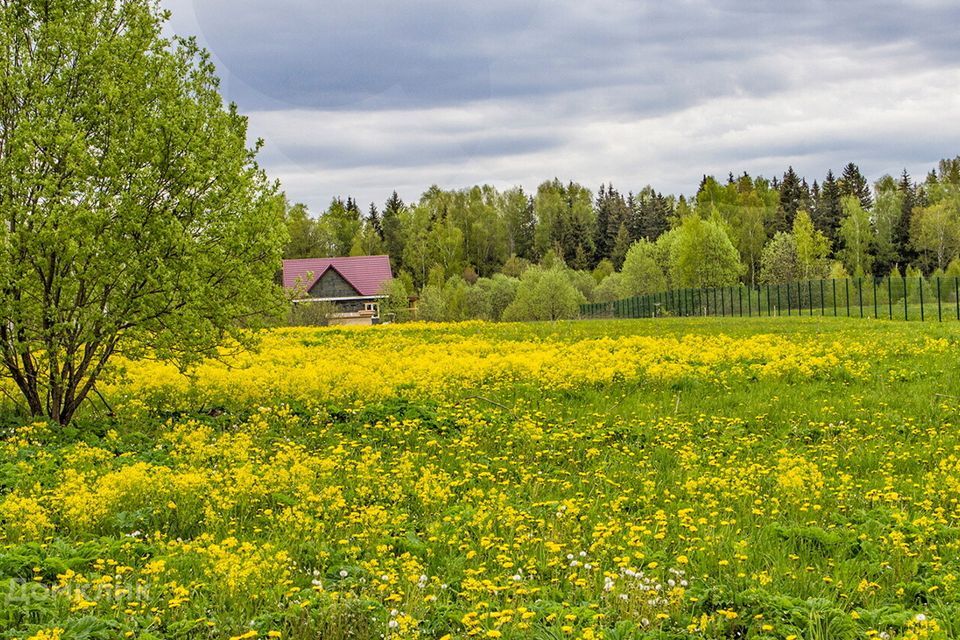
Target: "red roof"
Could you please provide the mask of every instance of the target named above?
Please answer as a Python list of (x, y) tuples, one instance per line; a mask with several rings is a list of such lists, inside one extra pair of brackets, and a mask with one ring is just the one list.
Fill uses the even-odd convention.
[(283, 260), (283, 283), (286, 288), (301, 288), (305, 291), (310, 290), (329, 268), (333, 268), (363, 296), (373, 296), (381, 294), (383, 284), (392, 277), (389, 257), (385, 255), (369, 256), (295, 259)]

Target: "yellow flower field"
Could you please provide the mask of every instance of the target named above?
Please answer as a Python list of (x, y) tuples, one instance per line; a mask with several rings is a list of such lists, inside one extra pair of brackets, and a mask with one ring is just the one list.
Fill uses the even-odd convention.
[(190, 379), (156, 363), (124, 363), (104, 392), (110, 407), (94, 407), (79, 429), (63, 431), (39, 422), (9, 427), (0, 446), (0, 574), (10, 592), (0, 612), (0, 638), (795, 638), (946, 638), (960, 635), (960, 357), (960, 331), (946, 327), (816, 320), (732, 322), (676, 320), (497, 326), (480, 324), (274, 331), (265, 337), (261, 352), (201, 366)]

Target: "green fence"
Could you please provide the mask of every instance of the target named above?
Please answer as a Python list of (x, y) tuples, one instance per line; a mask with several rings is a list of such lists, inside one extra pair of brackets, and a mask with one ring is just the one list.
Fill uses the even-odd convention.
[(872, 318), (925, 321), (960, 321), (960, 278), (952, 277), (894, 277), (881, 278), (859, 278), (832, 280), (815, 280), (749, 287), (744, 285), (714, 288), (690, 289), (677, 289), (642, 295), (606, 303), (590, 303), (581, 306), (581, 316), (587, 318), (650, 318), (664, 316), (766, 317), (771, 316), (824, 316)]

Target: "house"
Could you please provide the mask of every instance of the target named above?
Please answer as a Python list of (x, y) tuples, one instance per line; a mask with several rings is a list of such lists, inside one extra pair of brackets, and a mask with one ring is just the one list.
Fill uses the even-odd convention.
[(392, 277), (389, 257), (385, 255), (370, 256), (294, 259), (283, 261), (283, 283), (285, 288), (293, 293), (295, 304), (326, 302), (335, 305), (336, 311), (330, 318), (331, 324), (372, 324), (379, 321), (379, 302), (384, 298), (383, 287)]

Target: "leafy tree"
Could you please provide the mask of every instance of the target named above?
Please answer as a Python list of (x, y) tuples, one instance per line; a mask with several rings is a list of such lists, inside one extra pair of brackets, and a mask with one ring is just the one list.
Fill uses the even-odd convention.
[[(476, 294), (476, 298), (482, 298), (484, 305), (490, 305), (484, 308), (489, 312), (489, 319), (497, 321), (502, 318), (504, 310), (512, 303), (516, 296), (519, 280), (502, 274), (496, 274), (491, 278), (480, 278), (471, 290), (478, 289), (483, 292)], [(470, 304), (478, 304), (474, 302)]]
[(592, 272), (592, 275), (596, 283), (598, 284), (611, 274), (615, 272), (616, 270), (613, 263), (608, 259), (604, 259), (599, 262)]
[(762, 284), (776, 284), (790, 282), (800, 279), (801, 267), (798, 257), (796, 239), (793, 233), (780, 232), (776, 234), (764, 248), (761, 258), (759, 279)]
[(678, 230), (672, 252), (670, 268), (672, 280), (679, 287), (714, 287), (734, 284), (742, 271), (739, 254), (720, 224), (715, 220), (705, 220), (694, 215), (685, 218)]
[(667, 279), (661, 262), (662, 258), (661, 252), (655, 244), (643, 238), (632, 245), (626, 256), (621, 273), (619, 288), (622, 296), (626, 297), (667, 290)]
[(506, 255), (519, 257), (528, 260), (534, 259), (534, 237), (536, 226), (536, 220), (533, 201), (519, 186), (501, 194), (499, 208), (505, 224), (506, 232)]
[(318, 228), (317, 221), (311, 218), (305, 205), (298, 203), (291, 206), (287, 206), (285, 219), (289, 240), (284, 249), (283, 257), (287, 259), (323, 257), (327, 255), (327, 248)]
[(403, 278), (393, 278), (384, 284), (382, 293), (388, 297), (381, 302), (381, 317), (390, 320), (394, 320), (401, 321), (410, 319), (409, 315), (410, 299), (411, 292), (407, 287)]
[(593, 302), (611, 302), (629, 296), (624, 292), (623, 279), (623, 274), (614, 272), (602, 280), (598, 285), (594, 291)]
[(217, 353), (226, 341), (249, 346), (252, 336), (239, 323), (254, 323), (263, 311), (281, 309), (282, 295), (272, 282), (286, 239), (284, 200), (254, 162), (256, 150), (246, 147), (247, 123), (233, 105), (224, 109), (210, 57), (191, 40), (163, 38), (164, 15), (148, 0), (28, 0), (0, 3), (0, 217), (0, 353), (3, 369), (22, 394), (30, 414), (67, 425), (115, 355), (136, 358), (149, 355), (184, 366)]
[(872, 232), (869, 213), (863, 208), (859, 199), (854, 196), (844, 196), (841, 202), (844, 216), (841, 222), (840, 233), (843, 244), (842, 254), (844, 263), (848, 271), (855, 277), (861, 277), (870, 273), (872, 258), (871, 254)]
[(800, 210), (796, 215), (793, 225), (793, 234), (799, 270), (799, 278), (805, 280), (824, 278), (828, 270), (827, 257), (830, 249), (829, 240), (820, 232), (815, 229), (808, 211)]
[(873, 253), (874, 271), (879, 274), (888, 273), (903, 261), (897, 240), (898, 229), (902, 223), (904, 194), (899, 189), (897, 184), (891, 176), (885, 176), (875, 184), (876, 198), (872, 213), (874, 233)]
[(326, 211), (322, 215), (318, 223), (321, 233), (328, 234), (331, 250), (331, 255), (340, 256), (349, 255), (355, 239), (363, 227), (359, 210), (351, 198), (345, 202), (340, 198), (334, 198)]
[(912, 228), (913, 245), (920, 253), (924, 263), (929, 269), (943, 269), (960, 253), (960, 209), (952, 201), (944, 199), (934, 204), (917, 210), (914, 217)]
[(553, 248), (568, 265), (578, 263), (584, 267), (588, 266), (594, 253), (594, 243), (596, 224), (596, 218), (592, 202), (592, 196), (589, 190), (574, 182), (565, 185), (555, 179), (539, 186), (535, 200), (535, 210), (538, 222), (535, 235), (535, 248), (538, 255), (543, 256)]
[(520, 280), (515, 300), (504, 310), (503, 319), (510, 321), (535, 320), (547, 320), (551, 321), (576, 318), (579, 314), (579, 305), (587, 301), (569, 279), (567, 271), (564, 267), (557, 266), (549, 269), (533, 267), (526, 270)]

